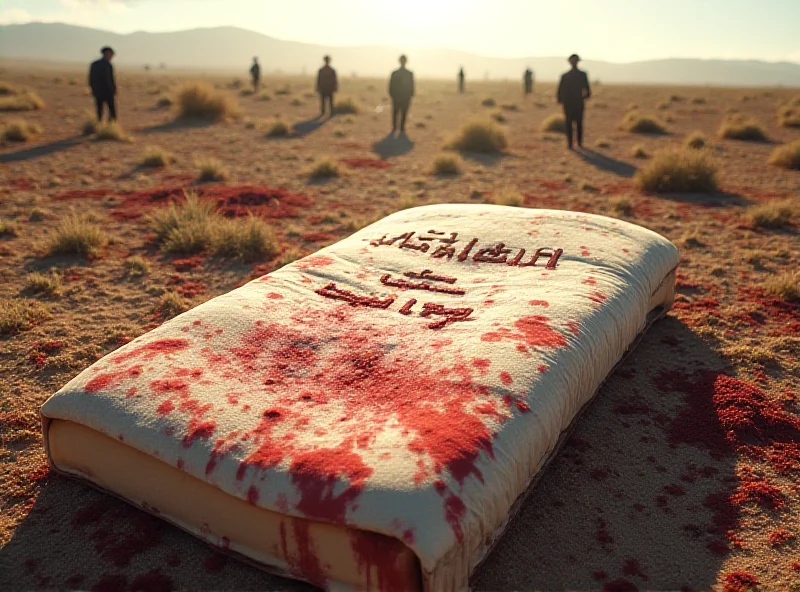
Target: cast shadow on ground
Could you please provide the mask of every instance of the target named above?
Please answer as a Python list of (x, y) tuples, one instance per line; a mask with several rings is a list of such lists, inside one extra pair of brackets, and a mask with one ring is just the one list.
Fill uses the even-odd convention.
[[(617, 589), (634, 590), (621, 580), (652, 590), (709, 589), (715, 581), (723, 559), (707, 550), (714, 515), (703, 506), (703, 499), (723, 488), (735, 488), (734, 455), (715, 461), (704, 451), (681, 444), (671, 449), (664, 431), (684, 403), (684, 394), (661, 391), (656, 385), (661, 369), (689, 374), (700, 367), (720, 368), (723, 364), (715, 352), (677, 319), (669, 317), (655, 324), (630, 357), (606, 383), (578, 423), (573, 434), (526, 499), (504, 535), (472, 580), (474, 590), (590, 590), (617, 582)], [(246, 591), (269, 590), (310, 591), (309, 585), (273, 576), (220, 554), (196, 538), (117, 499), (52, 473), (45, 481), (29, 514), (19, 523), (10, 541), (0, 551), (0, 573), (4, 574), (2, 589), (12, 592), (33, 589), (98, 589), (115, 583), (118, 589), (153, 589)], [(680, 478), (692, 467), (713, 467), (713, 474), (687, 482)], [(667, 493), (677, 483), (684, 491), (678, 496)], [(708, 413), (714, 414), (709, 392)]]
[(304, 137), (318, 130), (330, 120), (329, 118), (314, 117), (314, 118), (298, 122), (292, 125), (292, 136), (290, 137), (300, 138)]
[(632, 178), (636, 172), (637, 168), (623, 161), (617, 160), (589, 148), (579, 148), (575, 153), (585, 162), (600, 170), (606, 171), (625, 178)]
[(216, 123), (214, 120), (208, 119), (184, 118), (178, 118), (164, 123), (141, 128), (137, 131), (144, 134), (157, 133), (161, 133), (191, 129), (200, 129), (212, 126)]
[(373, 144), (372, 151), (377, 154), (382, 160), (386, 160), (392, 157), (400, 156), (409, 153), (414, 147), (415, 143), (409, 138), (405, 132), (400, 132), (399, 134), (389, 133), (379, 141)]
[(69, 149), (81, 143), (82, 139), (78, 136), (64, 139), (38, 146), (31, 147), (3, 154), (0, 154), (0, 163), (18, 162), (46, 156)]

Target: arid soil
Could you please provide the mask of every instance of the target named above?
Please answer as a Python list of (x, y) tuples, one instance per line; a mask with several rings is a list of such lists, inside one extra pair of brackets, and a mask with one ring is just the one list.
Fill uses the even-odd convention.
[[(308, 588), (235, 562), (188, 535), (117, 500), (48, 472), (39, 429), (38, 407), (74, 375), (114, 349), (154, 327), (174, 312), (163, 307), (163, 294), (176, 292), (195, 305), (314, 251), (397, 209), (432, 203), (492, 201), (509, 189), (524, 196), (522, 207), (570, 209), (616, 216), (663, 234), (682, 249), (675, 308), (648, 333), (636, 351), (607, 382), (498, 545), (473, 578), (480, 590), (800, 590), (800, 304), (767, 292), (765, 282), (800, 265), (799, 218), (775, 230), (755, 227), (746, 219), (748, 208), (800, 195), (800, 173), (770, 166), (766, 161), (776, 145), (800, 138), (800, 130), (777, 126), (778, 106), (799, 93), (790, 90), (596, 86), (586, 114), (586, 151), (570, 153), (562, 136), (540, 132), (541, 121), (558, 112), (553, 85), (537, 84), (533, 97), (523, 97), (520, 83), (471, 83), (463, 96), (453, 83), (418, 80), (406, 138), (391, 138), (385, 80), (344, 79), (339, 98), (350, 95), (361, 107), (360, 113), (317, 121), (318, 102), (310, 79), (266, 78), (262, 87), (272, 100), (240, 95), (230, 86), (233, 76), (210, 80), (238, 99), (242, 117), (217, 124), (181, 123), (170, 109), (155, 104), (183, 81), (176, 75), (120, 72), (119, 120), (133, 142), (98, 141), (80, 134), (86, 111), (92, 107), (82, 72), (22, 71), (11, 67), (0, 73), (0, 80), (35, 90), (47, 104), (43, 110), (0, 114), (1, 123), (22, 117), (44, 130), (26, 143), (4, 142), (0, 148), (0, 221), (15, 229), (0, 234), (0, 305), (15, 301), (42, 308), (24, 327), (0, 336), (0, 587), (4, 590), (53, 589), (131, 590), (251, 590)], [(279, 253), (252, 263), (203, 255), (171, 256), (158, 249), (146, 214), (181, 196), (188, 188), (214, 200), (226, 215), (254, 214), (268, 221), (278, 236)], [(721, 191), (714, 194), (648, 195), (637, 189), (633, 175), (649, 161), (631, 156), (637, 144), (650, 155), (697, 130), (703, 133), (718, 164)], [(503, 113), (510, 147), (500, 156), (465, 155), (463, 173), (453, 176), (432, 175), (431, 164), (449, 136), (471, 117)], [(111, 241), (93, 257), (48, 254), (47, 242), (61, 220), (74, 211), (100, 223)], [(717, 140), (716, 130), (730, 108), (760, 121), (770, 142)], [(618, 124), (631, 104), (666, 121), (669, 134), (654, 136), (621, 131)], [(199, 184), (196, 160), (210, 157), (220, 160), (229, 173), (223, 182)], [(327, 154), (338, 164), (342, 174), (327, 181), (308, 179), (310, 162)], [(177, 161), (163, 168), (140, 167), (144, 148), (156, 145), (174, 154)], [(28, 274), (56, 269), (61, 284), (48, 293), (32, 289)], [(268, 138), (260, 122), (279, 115), (293, 130), (287, 138)], [(144, 257), (150, 269), (133, 274), (127, 259)], [(494, 98), (497, 107), (481, 106), (485, 98)]]

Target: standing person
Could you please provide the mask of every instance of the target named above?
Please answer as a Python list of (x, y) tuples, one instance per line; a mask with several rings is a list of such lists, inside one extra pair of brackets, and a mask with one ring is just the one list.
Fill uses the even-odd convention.
[(461, 67), (458, 76), (458, 81), (459, 93), (463, 94), (465, 89), (465, 75), (463, 67)]
[(320, 117), (323, 117), (325, 113), (325, 104), (327, 99), (329, 106), (329, 117), (334, 116), (334, 110), (333, 95), (338, 89), (338, 81), (336, 71), (330, 66), (331, 58), (327, 54), (323, 59), (325, 65), (319, 69), (316, 87), (317, 92), (320, 96), (321, 106)]
[(400, 117), (400, 132), (405, 134), (405, 124), (411, 100), (414, 95), (414, 80), (413, 73), (406, 68), (407, 58), (404, 54), (399, 57), (400, 68), (392, 72), (389, 87), (389, 94), (392, 100), (392, 121), (393, 125), (392, 129), (392, 133), (397, 132), (398, 120), (398, 114)]
[(524, 81), (524, 94), (527, 95), (531, 94), (532, 90), (532, 72), (530, 68), (526, 68), (523, 79)]
[(106, 46), (101, 49), (102, 58), (92, 63), (90, 67), (89, 76), (89, 84), (96, 103), (97, 116), (98, 122), (102, 120), (104, 105), (108, 105), (109, 115), (109, 121), (116, 121), (116, 110), (115, 99), (117, 92), (113, 67), (111, 63), (115, 53), (111, 47)]
[(249, 72), (250, 72), (253, 88), (255, 93), (258, 93), (260, 84), (260, 65), (257, 57), (254, 57), (251, 67)]
[(572, 150), (573, 132), (573, 122), (576, 126), (578, 147), (582, 147), (583, 139), (583, 124), (584, 102), (592, 96), (586, 71), (579, 70), (577, 66), (580, 59), (578, 55), (574, 54), (567, 58), (571, 66), (571, 70), (561, 76), (557, 92), (557, 102), (563, 106), (565, 118), (568, 148)]

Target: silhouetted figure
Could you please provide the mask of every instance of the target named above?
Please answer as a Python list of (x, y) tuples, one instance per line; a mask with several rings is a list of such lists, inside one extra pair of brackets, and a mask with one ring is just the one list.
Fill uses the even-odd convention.
[(533, 89), (533, 73), (531, 69), (527, 68), (524, 73), (524, 94), (527, 95), (531, 94)]
[(458, 77), (458, 82), (459, 92), (463, 94), (465, 90), (465, 75), (463, 67), (462, 67), (459, 72)]
[(115, 54), (112, 48), (104, 46), (101, 50), (103, 57), (91, 64), (89, 74), (89, 84), (96, 103), (97, 117), (98, 121), (102, 120), (104, 105), (108, 105), (109, 117), (109, 121), (116, 121), (116, 111), (115, 98), (117, 94), (117, 89), (115, 81), (114, 72), (111, 62)]
[(260, 84), (261, 70), (259, 62), (257, 57), (254, 57), (250, 70), (250, 74), (254, 92), (258, 93)]
[(405, 124), (411, 100), (414, 95), (414, 82), (413, 73), (406, 68), (407, 57), (403, 54), (399, 59), (400, 67), (391, 74), (389, 86), (389, 94), (392, 100), (393, 109), (392, 110), (392, 132), (396, 132), (398, 125), (398, 114), (400, 119), (400, 129), (401, 133), (405, 133)]
[(583, 125), (584, 103), (591, 95), (587, 73), (577, 68), (580, 59), (578, 55), (574, 54), (567, 59), (571, 65), (571, 70), (561, 76), (557, 92), (557, 100), (563, 107), (565, 118), (568, 147), (572, 150), (573, 134), (573, 122), (576, 126), (578, 147), (582, 147), (583, 139)]
[(333, 95), (338, 89), (338, 81), (336, 71), (330, 66), (331, 58), (327, 54), (323, 59), (325, 64), (318, 72), (316, 89), (320, 97), (321, 106), (320, 117), (323, 117), (325, 113), (325, 105), (327, 100), (329, 106), (329, 115), (331, 118), (334, 114), (334, 108)]

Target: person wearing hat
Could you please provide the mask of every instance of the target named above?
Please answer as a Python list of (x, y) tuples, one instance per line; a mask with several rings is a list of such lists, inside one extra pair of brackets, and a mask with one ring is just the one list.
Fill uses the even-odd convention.
[(252, 64), (250, 70), (251, 79), (253, 87), (255, 93), (258, 93), (260, 84), (260, 80), (261, 70), (259, 62), (257, 57), (253, 57)]
[(116, 121), (116, 111), (115, 98), (117, 94), (117, 87), (115, 82), (114, 71), (111, 62), (115, 54), (111, 47), (106, 46), (101, 49), (102, 58), (92, 63), (90, 67), (89, 76), (89, 85), (96, 103), (97, 117), (98, 121), (102, 121), (104, 105), (108, 105), (109, 117), (109, 121)]
[(405, 133), (405, 124), (411, 100), (414, 95), (414, 80), (413, 73), (406, 68), (407, 58), (404, 54), (399, 57), (400, 68), (391, 73), (389, 88), (389, 94), (392, 100), (393, 107), (392, 112), (393, 133), (397, 130), (399, 117), (400, 130), (401, 134)]
[(565, 118), (568, 148), (572, 150), (573, 140), (573, 123), (576, 129), (578, 146), (582, 148), (583, 140), (583, 125), (584, 103), (591, 95), (587, 73), (577, 68), (580, 57), (576, 54), (572, 54), (568, 59), (572, 69), (561, 76), (557, 92), (557, 102), (563, 106)]
[(325, 105), (327, 100), (329, 106), (329, 117), (334, 116), (334, 108), (333, 95), (338, 89), (338, 81), (336, 71), (330, 66), (331, 58), (327, 54), (323, 59), (325, 65), (319, 69), (318, 74), (316, 89), (320, 96), (321, 106), (320, 118), (325, 115)]

